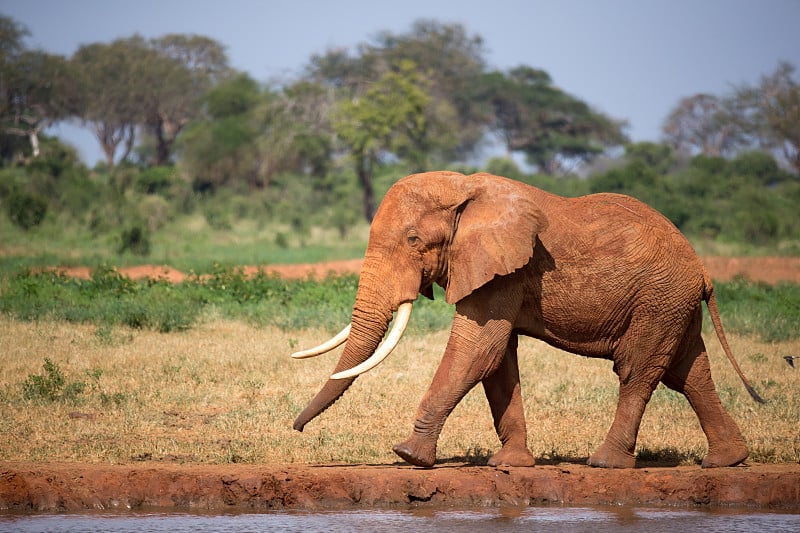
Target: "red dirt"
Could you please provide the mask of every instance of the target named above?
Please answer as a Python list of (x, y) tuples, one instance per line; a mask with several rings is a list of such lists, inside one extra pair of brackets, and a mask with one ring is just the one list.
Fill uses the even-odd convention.
[[(738, 276), (743, 276), (751, 280), (774, 284), (781, 281), (800, 283), (800, 257), (725, 257), (709, 256), (702, 259), (713, 279), (726, 281)], [(301, 279), (310, 276), (322, 278), (329, 274), (360, 273), (362, 259), (355, 259), (313, 264), (251, 266), (243, 266), (243, 272), (249, 276), (261, 270), (290, 279)], [(163, 279), (176, 283), (186, 280), (186, 274), (168, 266), (142, 265), (133, 267), (124, 267), (119, 269), (121, 274), (135, 280), (144, 278)], [(70, 276), (87, 279), (91, 276), (89, 267), (58, 267), (53, 269)]]
[[(211, 510), (326, 509), (423, 506), (464, 507), (545, 504), (576, 505), (713, 506), (782, 509), (800, 512), (800, 464), (755, 465), (707, 470), (696, 467), (646, 467), (629, 470), (603, 470), (572, 463), (521, 468), (494, 468), (445, 463), (428, 470), (396, 465), (189, 465), (142, 463), (128, 465), (0, 462), (0, 511), (34, 512), (94, 509), (159, 508), (166, 510), (207, 509)], [(713, 279), (726, 281), (738, 275), (769, 283), (784, 281), (800, 283), (800, 258), (732, 258), (710, 257), (703, 259)], [(288, 278), (323, 277), (329, 273), (358, 273), (362, 261), (358, 260), (312, 265), (272, 265), (260, 268)], [(142, 266), (120, 269), (121, 273), (134, 279), (146, 277), (181, 282), (187, 275), (168, 267)], [(89, 269), (59, 268), (66, 274), (88, 278)], [(259, 267), (245, 267), (245, 274), (257, 273)]]
[(706, 470), (694, 466), (624, 470), (604, 470), (571, 463), (527, 468), (497, 468), (446, 464), (430, 469), (391, 465), (188, 465), (6, 464), (0, 463), (0, 510), (21, 512), (70, 511), (93, 509), (230, 510), (400, 508), (412, 506), (449, 507), (524, 506), (540, 504), (554, 504), (575, 506), (612, 505), (702, 507), (738, 507), (800, 511), (800, 465), (756, 465)]

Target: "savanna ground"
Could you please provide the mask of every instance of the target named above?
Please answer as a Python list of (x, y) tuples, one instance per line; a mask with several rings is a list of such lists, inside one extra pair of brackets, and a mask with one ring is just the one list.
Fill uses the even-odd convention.
[[(98, 508), (313, 508), (414, 505), (527, 505), (536, 503), (759, 506), (800, 510), (800, 371), (788, 366), (783, 356), (800, 355), (800, 340), (769, 342), (729, 333), (729, 340), (744, 372), (769, 403), (760, 406), (750, 400), (712, 333), (706, 335), (715, 381), (723, 402), (741, 428), (752, 452), (747, 464), (734, 468), (703, 470), (697, 464), (705, 452), (705, 438), (686, 400), (661, 386), (655, 392), (644, 417), (637, 448), (638, 469), (623, 471), (592, 469), (583, 465), (587, 457), (601, 442), (613, 417), (618, 385), (609, 362), (579, 358), (526, 338), (520, 343), (520, 361), (530, 446), (539, 463), (533, 468), (489, 468), (484, 462), (498, 446), (487, 404), (479, 387), (469, 394), (450, 417), (440, 438), (436, 468), (415, 469), (398, 460), (390, 448), (410, 432), (416, 407), (435, 370), (448, 336), (446, 331), (406, 337), (382, 366), (359, 378), (343, 398), (299, 434), (291, 429), (292, 420), (326, 379), (337, 354), (297, 362), (287, 357), (292, 350), (327, 339), (332, 332), (313, 328), (296, 331), (216, 319), (189, 330), (165, 334), (154, 331), (46, 321), (20, 322), (4, 316), (0, 321), (2, 417), (0, 423), (0, 510), (68, 510)], [(800, 282), (799, 258), (707, 258), (706, 264), (716, 280), (742, 273), (755, 280)], [(270, 267), (285, 277), (357, 270), (358, 261), (301, 267)], [(63, 401), (11, 401), (18, 388), (53, 385)], [(83, 388), (79, 400), (69, 401), (70, 387), (77, 383)], [(182, 273), (159, 266), (156, 271), (179, 281)], [(130, 276), (154, 272), (144, 266)]]

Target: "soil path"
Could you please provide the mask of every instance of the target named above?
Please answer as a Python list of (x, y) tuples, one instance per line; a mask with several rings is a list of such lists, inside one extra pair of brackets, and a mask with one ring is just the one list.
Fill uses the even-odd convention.
[(575, 506), (610, 505), (702, 507), (743, 507), (800, 512), (800, 465), (755, 465), (705, 470), (695, 467), (642, 468), (630, 470), (604, 470), (570, 463), (528, 468), (499, 468), (444, 464), (428, 470), (408, 466), (280, 465), (168, 465), (5, 464), (0, 463), (0, 510), (21, 512), (70, 511), (91, 509), (232, 510), (402, 508), (413, 506), (448, 507), (525, 506), (539, 504), (555, 504)]
[[(710, 256), (703, 258), (704, 263), (713, 279), (726, 281), (738, 276), (743, 276), (754, 281), (759, 281), (774, 284), (781, 281), (800, 283), (800, 257), (728, 257)], [(290, 279), (301, 279), (311, 276), (322, 278), (329, 274), (337, 274), (360, 273), (362, 259), (354, 259), (312, 264), (249, 266), (243, 267), (244, 274), (253, 275), (260, 270)], [(151, 278), (156, 279), (164, 279), (178, 283), (187, 278), (186, 274), (168, 266), (140, 265), (140, 266), (119, 268), (120, 273), (133, 279)], [(89, 279), (91, 270), (87, 267), (57, 267), (56, 270), (70, 276)]]

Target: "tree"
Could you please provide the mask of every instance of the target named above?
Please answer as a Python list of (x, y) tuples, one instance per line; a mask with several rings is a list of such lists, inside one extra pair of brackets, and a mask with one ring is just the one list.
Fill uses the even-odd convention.
[(566, 93), (553, 85), (550, 77), (545, 71), (526, 66), (521, 66), (511, 70), (508, 74), (496, 71), (488, 73), (482, 79), (479, 98), (491, 109), (490, 129), (502, 139), (509, 155), (519, 150), (525, 154), (529, 162), (536, 165), (540, 173), (553, 174), (561, 170), (565, 161), (588, 161), (608, 147), (622, 144), (627, 139), (622, 130), (625, 124), (593, 110), (584, 102)]
[(678, 105), (666, 119), (662, 128), (664, 139), (676, 152), (692, 155), (699, 153), (709, 156), (722, 156), (731, 153), (745, 142), (744, 133), (740, 125), (732, 118), (725, 100), (712, 94), (699, 94), (681, 99)]
[(145, 116), (142, 104), (151, 88), (146, 73), (157, 58), (142, 37), (135, 36), (116, 40), (109, 44), (97, 43), (81, 46), (71, 58), (78, 79), (80, 100), (78, 114), (82, 121), (90, 126), (105, 155), (107, 166), (113, 167), (117, 158), (117, 151), (122, 145), (122, 154), (119, 160), (125, 160), (133, 148), (137, 126), (145, 121)]
[(156, 142), (155, 165), (169, 164), (174, 143), (185, 126), (200, 115), (199, 101), (215, 82), (230, 72), (223, 46), (211, 38), (196, 35), (170, 34), (150, 41), (147, 46), (154, 52), (152, 61), (143, 73), (149, 87), (144, 99), (144, 126), (147, 132), (153, 136)]
[(345, 49), (333, 49), (322, 55), (313, 55), (306, 71), (307, 79), (334, 89), (338, 98), (350, 99), (359, 97), (374, 83), (391, 70), (395, 70), (405, 61), (413, 62), (426, 79), (425, 91), (431, 100), (429, 109), (442, 119), (447, 115), (449, 137), (455, 137), (456, 142), (449, 142), (431, 148), (439, 154), (428, 153), (425, 157), (436, 156), (448, 161), (464, 157), (473, 151), (483, 136), (485, 128), (485, 114), (479, 102), (474, 98), (476, 87), (484, 68), (482, 38), (468, 35), (464, 27), (458, 24), (446, 25), (430, 20), (418, 20), (412, 26), (411, 31), (403, 34), (381, 33), (370, 43), (362, 43), (357, 48), (356, 54), (352, 55)]
[(74, 99), (73, 77), (65, 57), (23, 48), (22, 39), (29, 33), (9, 18), (0, 16), (0, 125), (0, 132), (4, 135), (9, 135), (27, 138), (29, 143), (32, 156), (37, 157), (40, 152), (39, 138), (43, 130), (58, 121), (67, 118), (74, 110)]
[(208, 37), (174, 34), (147, 41), (137, 34), (129, 38), (116, 40), (109, 44), (97, 43), (82, 46), (73, 56), (72, 61), (80, 74), (82, 101), (79, 117), (91, 126), (106, 156), (107, 165), (113, 166), (118, 148), (123, 147), (121, 160), (125, 160), (133, 148), (137, 127), (153, 137), (155, 146), (154, 165), (164, 165), (170, 162), (175, 140), (190, 121), (200, 116), (201, 110), (200, 99), (216, 80), (228, 73), (227, 60), (222, 46)]
[(752, 136), (753, 142), (762, 148), (780, 151), (796, 173), (800, 174), (800, 84), (793, 77), (795, 66), (783, 61), (772, 74), (763, 77), (757, 86), (744, 85), (736, 89), (732, 99), (740, 121), (746, 132)]
[(485, 133), (486, 113), (476, 95), (476, 90), (486, 66), (484, 46), (482, 36), (469, 34), (462, 24), (445, 24), (431, 19), (419, 19), (413, 23), (410, 31), (404, 34), (381, 33), (375, 40), (375, 44), (365, 47), (363, 54), (375, 58), (371, 61), (376, 64), (385, 63), (397, 65), (406, 60), (411, 60), (430, 82), (426, 89), (433, 100), (454, 110), (451, 134), (457, 136), (457, 142), (451, 146), (448, 159), (462, 158), (473, 152)]
[(259, 131), (258, 119), (255, 111), (265, 98), (258, 84), (246, 74), (240, 74), (219, 83), (207, 93), (203, 100), (205, 117), (197, 120), (187, 127), (179, 145), (183, 164), (194, 179), (193, 186), (199, 190), (214, 189), (222, 185), (229, 184), (243, 178), (252, 189), (260, 183), (260, 167), (256, 142)]
[(267, 162), (268, 176), (282, 170), (322, 177), (327, 173), (331, 159), (334, 133), (331, 124), (331, 115), (336, 103), (333, 91), (317, 83), (301, 80), (285, 88), (269, 103), (260, 141), (261, 151)]
[(342, 101), (334, 114), (334, 130), (341, 141), (347, 145), (354, 163), (358, 180), (363, 192), (363, 212), (366, 219), (371, 223), (376, 209), (375, 196), (372, 179), (381, 154), (385, 153), (406, 154), (417, 150), (424, 151), (430, 139), (427, 110), (432, 98), (425, 90), (426, 80), (412, 61), (403, 61), (396, 70), (388, 71), (365, 91), (360, 97)]

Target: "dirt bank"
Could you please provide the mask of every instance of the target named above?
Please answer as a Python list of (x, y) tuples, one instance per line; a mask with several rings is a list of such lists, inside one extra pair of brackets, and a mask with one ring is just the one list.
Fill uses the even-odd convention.
[(641, 468), (630, 470), (603, 470), (575, 464), (548, 465), (529, 468), (497, 468), (444, 464), (432, 469), (421, 469), (403, 466), (285, 465), (175, 465), (152, 464), (114, 465), (0, 463), (0, 510), (31, 512), (40, 511), (70, 511), (90, 509), (135, 509), (186, 510), (357, 509), (361, 508), (423, 506), (461, 507), (550, 504), (577, 506), (610, 505), (762, 508), (800, 511), (800, 464), (756, 465), (707, 470), (696, 467)]
[[(744, 276), (754, 281), (761, 281), (772, 284), (782, 281), (800, 283), (800, 257), (726, 257), (711, 256), (702, 258), (713, 279), (726, 281), (738, 276)], [(359, 273), (362, 261), (358, 259), (311, 264), (248, 266), (243, 267), (245, 274), (253, 274), (261, 270), (290, 279), (304, 278), (310, 275), (320, 279), (329, 274)], [(186, 274), (168, 266), (140, 265), (140, 266), (119, 268), (122, 274), (133, 279), (141, 279), (145, 278), (162, 279), (177, 283), (187, 278)], [(86, 267), (58, 267), (57, 270), (71, 276), (88, 279), (91, 271)]]

